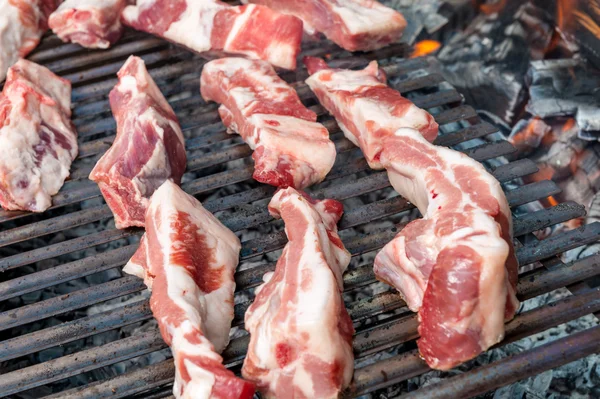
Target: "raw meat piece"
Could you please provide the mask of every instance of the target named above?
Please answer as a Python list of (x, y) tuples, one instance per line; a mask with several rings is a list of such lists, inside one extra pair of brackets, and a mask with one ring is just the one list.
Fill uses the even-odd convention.
[(260, 391), (268, 398), (337, 398), (340, 391), (349, 385), (353, 374), (353, 352), (352, 347), (353, 325), (342, 300), (343, 284), (342, 276), (350, 260), (350, 255), (339, 238), (336, 225), (343, 212), (342, 204), (333, 200), (316, 201), (292, 188), (278, 190), (268, 206), (273, 217), (281, 217), (286, 223), (285, 230), (289, 240), (277, 264), (275, 272), (268, 273), (264, 276), (265, 284), (256, 289), (256, 298), (245, 314), (245, 327), (251, 334), (247, 355), (241, 372), (244, 377), (256, 383)]
[(379, 49), (399, 40), (407, 24), (402, 14), (373, 0), (306, 0), (302, 1), (294, 0), (242, 0), (243, 3), (252, 3), (267, 6), (281, 13), (293, 15), (303, 20), (305, 29), (309, 35), (315, 32), (322, 32), (326, 37), (348, 51), (367, 51)]
[(115, 217), (116, 226), (120, 229), (132, 226), (144, 226), (145, 213), (150, 197), (163, 182), (170, 179), (179, 184), (186, 167), (186, 156), (184, 139), (176, 115), (145, 68), (144, 61), (132, 55), (118, 72), (119, 82), (109, 94), (111, 108), (117, 124), (117, 136), (112, 146), (101, 158), (92, 171), (89, 178), (98, 183), (104, 197)]
[(429, 113), (417, 107), (410, 101), (401, 96), (399, 92), (387, 86), (385, 74), (378, 66), (376, 61), (371, 62), (365, 69), (357, 71), (338, 69), (330, 69), (322, 59), (306, 57), (304, 61), (311, 75), (306, 82), (322, 104), (335, 118), (346, 137), (361, 149), (371, 168), (378, 169), (382, 168), (379, 158), (383, 149), (381, 137), (392, 134), (396, 130), (403, 127), (417, 128), (427, 140), (432, 141), (437, 137), (438, 125)]
[(233, 6), (217, 0), (138, 0), (137, 5), (126, 7), (122, 15), (123, 22), (137, 29), (151, 33), (186, 47), (208, 57), (230, 54), (241, 55), (249, 58), (266, 60), (274, 66), (293, 70), (296, 66), (296, 58), (299, 53), (303, 33), (301, 20), (293, 16), (281, 14), (266, 7), (253, 5)]
[(37, 46), (44, 32), (48, 29), (47, 22), (49, 16), (56, 8), (57, 4), (55, 0), (0, 0), (0, 83), (4, 80), (9, 67), (28, 54)]
[(225, 227), (193, 197), (185, 193), (171, 181), (167, 181), (153, 194), (146, 216), (146, 233), (138, 250), (124, 271), (142, 277), (152, 292), (150, 304), (154, 316), (158, 322), (163, 339), (171, 347), (176, 368), (175, 382), (173, 392), (176, 398), (209, 398), (222, 399), (253, 398), (254, 385), (237, 377), (222, 365), (222, 358), (219, 354), (229, 342), (229, 332), (234, 315), (234, 273), (237, 266), (241, 245), (237, 237)]
[(29, 61), (21, 59), (9, 69), (6, 82), (0, 98), (0, 205), (6, 209), (42, 212), (51, 206), (51, 197), (59, 191), (69, 174), (70, 167), (78, 152), (77, 133), (70, 119), (71, 82), (57, 76), (46, 68)]
[(474, 357), (504, 337), (504, 321), (513, 317), (518, 304), (515, 295), (518, 267), (512, 242), (512, 221), (509, 206), (498, 182), (477, 162), (458, 152), (431, 144), (437, 132), (437, 126), (430, 115), (385, 86), (384, 79), (374, 63), (362, 71), (331, 70), (321, 59), (306, 59), (306, 63), (312, 76), (306, 81), (325, 107), (334, 115), (348, 138), (358, 144), (373, 168), (385, 168), (395, 190), (418, 207), (424, 217), (407, 225), (375, 258), (375, 272), (377, 277), (398, 289), (411, 309), (419, 312), (421, 338), (418, 343), (420, 351), (430, 366), (439, 369), (448, 369)]
[(57, 36), (65, 42), (77, 43), (87, 48), (96, 48), (105, 49), (118, 41), (124, 31), (120, 19), (121, 12), (127, 4), (126, 0), (67, 0), (61, 4), (57, 10), (50, 15), (49, 26)]
[(383, 139), (381, 160), (395, 189), (419, 209), (424, 218), (410, 223), (377, 255), (374, 268), (377, 278), (398, 288), (411, 310), (419, 312), (419, 331), (421, 338), (418, 342), (420, 352), (430, 366), (437, 369), (446, 370), (473, 358), (504, 338), (504, 321), (513, 317), (518, 305), (515, 293), (518, 266), (512, 243), (512, 221), (509, 207), (499, 183), (478, 162), (459, 152), (430, 144), (414, 129), (404, 128)]
[(209, 62), (204, 67), (201, 78), (201, 93), (205, 100), (221, 103), (219, 110), (222, 119), (229, 132), (237, 132), (254, 151), (255, 171), (253, 176), (257, 181), (275, 186), (284, 187), (290, 186), (301, 189), (323, 180), (334, 164), (336, 153), (335, 146), (329, 138), (329, 133), (323, 125), (316, 122), (318, 116), (302, 104), (295, 90), (279, 77), (267, 62), (240, 58), (226, 58)]

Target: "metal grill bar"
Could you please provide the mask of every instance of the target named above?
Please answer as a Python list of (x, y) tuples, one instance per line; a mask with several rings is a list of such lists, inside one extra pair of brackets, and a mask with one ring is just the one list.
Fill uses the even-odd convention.
[[(274, 222), (264, 207), (275, 189), (251, 182), (252, 166), (248, 161), (250, 151), (237, 137), (226, 134), (216, 112), (216, 104), (206, 104), (199, 96), (198, 80), (203, 61), (158, 39), (139, 33), (128, 34), (114, 49), (100, 53), (83, 51), (74, 45), (60, 45), (55, 37), (46, 38), (34, 58), (73, 80), (74, 120), (80, 131), (80, 155), (73, 165), (72, 179), (54, 199), (53, 216), (39, 215), (32, 218), (27, 213), (0, 211), (0, 223), (16, 227), (0, 232), (0, 245), (12, 251), (17, 243), (25, 242), (29, 245), (60, 231), (69, 230), (71, 239), (0, 259), (0, 271), (22, 272), (19, 267), (92, 248), (141, 233), (138, 228), (125, 231), (107, 230), (82, 236), (75, 229), (111, 217), (106, 205), (70, 212), (71, 207), (101, 195), (95, 184), (85, 181), (92, 165), (114, 140), (114, 125), (106, 96), (116, 82), (114, 74), (133, 50), (144, 58), (154, 79), (167, 96), (177, 95), (178, 99), (170, 101), (186, 130), (189, 170), (202, 177), (190, 174), (184, 189), (195, 195), (212, 195), (217, 189), (241, 182), (247, 190), (203, 201), (210, 212), (228, 211), (219, 217), (230, 228), (239, 231)], [(594, 311), (600, 299), (581, 282), (599, 273), (597, 257), (566, 266), (551, 257), (568, 249), (596, 240), (600, 235), (600, 225), (595, 224), (519, 248), (517, 254), (522, 264), (551, 258), (543, 263), (548, 270), (536, 270), (519, 281), (519, 292), (522, 300), (568, 285), (577, 296), (519, 315), (508, 327), (505, 343)], [(445, 133), (435, 143), (442, 145), (453, 145), (481, 137), (486, 143), (463, 151), (480, 162), (514, 153), (513, 146), (504, 141), (492, 142), (486, 136), (498, 131), (491, 124), (481, 122), (473, 108), (458, 104), (462, 97), (453, 89), (438, 86), (443, 80), (439, 74), (427, 72), (433, 60), (422, 58), (389, 63), (385, 68), (399, 90), (408, 95), (414, 103), (431, 111)], [(305, 84), (306, 71), (281, 74), (297, 89), (304, 102), (320, 115), (336, 144), (338, 159), (326, 182), (312, 190), (312, 195), (343, 200), (370, 193), (362, 205), (349, 208), (340, 223), (340, 230), (361, 226), (414, 208), (401, 197), (374, 199), (373, 194), (390, 186), (384, 172), (370, 172), (359, 150), (344, 138), (334, 120), (327, 116)], [(0, 396), (18, 392), (138, 356), (165, 347), (157, 332), (151, 331), (26, 368), (18, 372), (6, 373), (0, 381)], [(346, 305), (359, 330), (353, 342), (359, 359), (416, 338), (416, 317), (401, 310), (405, 305), (397, 293), (388, 291)], [(151, 318), (148, 301), (140, 300), (132, 304), (9, 339), (0, 342), (0, 361), (8, 361), (43, 350)], [(144, 284), (135, 277), (129, 276), (0, 313), (0, 329), (10, 336), (13, 328), (143, 290)], [(125, 263), (138, 244), (131, 244), (47, 269), (0, 282), (0, 300), (4, 300), (120, 266)], [(56, 393), (55, 397), (162, 397), (167, 394), (173, 373), (172, 363), (167, 361), (67, 392)], [(428, 370), (413, 352), (409, 351), (389, 360), (356, 371), (352, 395), (390, 384), (392, 379)], [(531, 232), (584, 215), (583, 208), (572, 202), (514, 218), (515, 236), (528, 236)], [(393, 46), (382, 51), (348, 56), (330, 45), (309, 47), (304, 53), (319, 56), (331, 53), (331, 63), (341, 67), (364, 67), (369, 60), (385, 58), (406, 52), (405, 45)], [(354, 257), (377, 250), (394, 236), (406, 223), (400, 223), (394, 229), (369, 227), (369, 235), (357, 235), (344, 241)], [(241, 255), (243, 260), (256, 259), (285, 245), (285, 234), (279, 232), (244, 241)], [(508, 191), (507, 196), (512, 207), (556, 194), (559, 190), (552, 182), (539, 182)], [(538, 171), (533, 161), (521, 160), (501, 165), (491, 171), (503, 183)], [(259, 284), (263, 273), (274, 268), (275, 263), (262, 263), (236, 274), (238, 289), (248, 298), (249, 289)], [(346, 292), (351, 292), (376, 281), (371, 264), (363, 264), (348, 271), (344, 277)], [(248, 336), (233, 340), (224, 355), (229, 366), (239, 365), (246, 350)], [(241, 325), (248, 302), (235, 307), (235, 325)], [(232, 161), (246, 162), (247, 166), (228, 169), (222, 166)], [(377, 376), (384, 367), (390, 367), (388, 380), (383, 381)], [(359, 172), (359, 178), (343, 179)]]

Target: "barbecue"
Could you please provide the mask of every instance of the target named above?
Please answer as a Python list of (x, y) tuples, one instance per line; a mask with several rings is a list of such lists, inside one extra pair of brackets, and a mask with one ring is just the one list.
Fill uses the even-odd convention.
[[(252, 149), (238, 136), (227, 134), (216, 105), (202, 100), (199, 83), (205, 58), (147, 33), (127, 29), (120, 41), (106, 51), (88, 51), (75, 44), (66, 44), (48, 33), (29, 58), (72, 82), (73, 120), (79, 135), (79, 154), (71, 168), (71, 175), (45, 214), (0, 210), (0, 270), (4, 271), (0, 286), (0, 373), (0, 397), (29, 398), (95, 398), (104, 397), (159, 398), (172, 396), (175, 373), (174, 361), (153, 320), (144, 280), (120, 271), (138, 249), (142, 228), (118, 229), (97, 185), (87, 179), (93, 167), (116, 139), (116, 126), (107, 97), (118, 81), (116, 74), (131, 55), (138, 55), (177, 116), (186, 141), (187, 169), (181, 180), (183, 190), (201, 200), (203, 207), (241, 238), (240, 265), (235, 275), (236, 286), (232, 339), (222, 354), (224, 365), (239, 376), (250, 338), (243, 329), (244, 316), (265, 273), (273, 270), (287, 241), (281, 220), (274, 219), (267, 207), (277, 188), (253, 181)], [(416, 346), (418, 319), (394, 289), (376, 282), (373, 266), (374, 255), (419, 215), (413, 204), (393, 192), (386, 172), (372, 170), (358, 148), (351, 143), (305, 83), (308, 72), (299, 66), (295, 71), (278, 72), (330, 132), (338, 157), (324, 181), (305, 189), (313, 199), (332, 199), (344, 202), (344, 214), (339, 223), (339, 234), (352, 259), (343, 279), (343, 297), (356, 332), (352, 341), (355, 359), (353, 379), (344, 396), (389, 395), (394, 386), (411, 397), (463, 397), (479, 395), (600, 351), (600, 327), (595, 325), (510, 357), (487, 362), (472, 361), (462, 372), (423, 387), (407, 383), (429, 375), (430, 369), (420, 357)], [(600, 292), (587, 283), (599, 274), (600, 258), (592, 249), (600, 237), (600, 223), (593, 217), (574, 230), (568, 224), (585, 216), (585, 206), (561, 198), (559, 185), (545, 177), (535, 161), (515, 157), (517, 148), (503, 137), (510, 135), (509, 121), (476, 112), (442, 74), (443, 67), (434, 56), (411, 58), (408, 44), (395, 44), (369, 53), (350, 53), (329, 42), (304, 42), (298, 61), (307, 56), (324, 58), (332, 68), (365, 69), (375, 59), (386, 74), (389, 85), (433, 116), (441, 131), (433, 143), (451, 147), (482, 163), (501, 184), (512, 212), (516, 255), (522, 268), (516, 295), (523, 302), (566, 287), (570, 294), (550, 304), (521, 310), (505, 327), (505, 338), (496, 346), (502, 348), (523, 338), (600, 311)], [(537, 116), (543, 136), (555, 130), (555, 120)], [(538, 138), (527, 152), (536, 156), (548, 143)], [(576, 147), (572, 138), (567, 144), (574, 154), (593, 152), (591, 146)], [(405, 14), (409, 23), (404, 39), (411, 43), (410, 17)], [(416, 37), (436, 24), (428, 20)], [(583, 159), (577, 159), (580, 171), (587, 167)]]

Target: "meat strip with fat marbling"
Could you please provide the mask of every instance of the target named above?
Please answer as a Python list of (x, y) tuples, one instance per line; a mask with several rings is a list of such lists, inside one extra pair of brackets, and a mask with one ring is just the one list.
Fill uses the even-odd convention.
[(124, 30), (120, 20), (122, 10), (127, 4), (127, 0), (65, 0), (57, 10), (50, 15), (49, 26), (57, 36), (66, 42), (79, 43), (82, 47), (105, 49), (118, 41)]
[(350, 255), (339, 238), (336, 225), (343, 212), (343, 204), (329, 199), (316, 201), (292, 188), (278, 190), (268, 206), (273, 216), (282, 218), (285, 223), (285, 230), (289, 240), (276, 266), (275, 272), (269, 272), (264, 277), (265, 283), (256, 290), (256, 298), (246, 312), (245, 327), (250, 333), (248, 352), (242, 370), (242, 376), (256, 383), (265, 398), (311, 398), (318, 399), (337, 398), (342, 390), (350, 384), (354, 369), (352, 342), (354, 330), (342, 297), (343, 287), (343, 274), (350, 261)]
[(138, 0), (136, 5), (126, 7), (122, 15), (124, 22), (136, 29), (157, 35), (208, 57), (220, 56), (224, 54), (239, 55), (254, 59), (262, 59), (277, 67), (293, 70), (296, 66), (296, 58), (299, 53), (303, 33), (301, 20), (293, 16), (281, 14), (267, 7), (253, 5), (235, 6), (216, 0)]
[(59, 77), (46, 68), (32, 62), (21, 59), (9, 69), (5, 85), (0, 97), (0, 205), (6, 209), (42, 212), (49, 208), (52, 203), (51, 197), (57, 193), (70, 173), (71, 164), (78, 152), (77, 133), (71, 121), (71, 85), (69, 81)]
[(237, 132), (254, 151), (255, 170), (253, 176), (257, 181), (279, 187), (293, 187), (301, 189), (323, 180), (335, 162), (336, 150), (327, 130), (322, 124), (316, 122), (318, 116), (302, 104), (295, 90), (279, 77), (267, 62), (240, 58), (225, 58), (208, 62), (204, 67), (201, 78), (201, 93), (205, 100), (221, 103), (219, 113), (229, 132)]
[(134, 226), (144, 227), (145, 213), (150, 197), (163, 182), (170, 179), (179, 184), (186, 167), (186, 155), (184, 138), (177, 117), (146, 69), (143, 60), (132, 55), (118, 72), (119, 82), (109, 94), (111, 108), (117, 124), (117, 136), (113, 144), (101, 158), (92, 171), (89, 178), (98, 183), (104, 197), (114, 215), (117, 228), (124, 228)]
[(183, 192), (181, 188), (170, 181), (166, 181), (152, 196), (146, 216), (146, 233), (137, 252), (123, 271), (142, 277), (151, 291), (150, 306), (154, 316), (158, 322), (163, 339), (171, 348), (176, 369), (173, 393), (176, 398), (195, 399), (251, 399), (254, 393), (253, 384), (235, 376), (233, 372), (224, 367), (220, 354), (229, 342), (229, 333), (234, 315), (234, 294), (235, 288), (234, 273), (238, 263), (241, 245), (236, 235), (224, 226), (193, 197)]
[(512, 219), (506, 198), (498, 182), (477, 162), (458, 152), (431, 144), (437, 133), (437, 125), (426, 111), (420, 109), (385, 84), (374, 62), (361, 71), (331, 69), (320, 59), (307, 59), (306, 63), (312, 76), (306, 81), (327, 110), (333, 114), (348, 138), (359, 145), (372, 168), (385, 168), (395, 190), (418, 207), (424, 218), (408, 224), (375, 258), (375, 272), (377, 277), (398, 289), (411, 309), (419, 312), (419, 350), (430, 366), (439, 369), (448, 369), (474, 357), (502, 339), (504, 335), (504, 321), (513, 318), (518, 304), (515, 295), (518, 268), (512, 241)]

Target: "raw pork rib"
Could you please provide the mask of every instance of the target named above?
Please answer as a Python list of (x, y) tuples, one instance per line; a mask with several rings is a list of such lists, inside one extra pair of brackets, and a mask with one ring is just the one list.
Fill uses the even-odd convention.
[(216, 55), (229, 54), (241, 55), (249, 58), (266, 60), (274, 66), (293, 70), (296, 66), (296, 58), (299, 53), (303, 33), (301, 20), (293, 16), (281, 14), (266, 7), (253, 5), (232, 6), (217, 0), (138, 0), (137, 5), (126, 7), (122, 15), (123, 21), (136, 29), (152, 33), (204, 55), (212, 57)]
[(311, 75), (306, 82), (322, 104), (336, 119), (345, 136), (356, 145), (360, 147), (371, 168), (378, 169), (382, 168), (379, 158), (383, 148), (381, 138), (392, 133), (396, 130), (403, 127), (411, 127), (419, 130), (427, 140), (432, 141), (437, 137), (438, 126), (433, 117), (427, 112), (417, 107), (410, 101), (401, 96), (399, 92), (387, 86), (385, 74), (378, 66), (376, 61), (371, 62), (366, 69), (357, 71), (338, 69), (330, 69), (324, 61), (318, 58), (306, 57), (304, 61)]
[(32, 62), (21, 59), (9, 69), (7, 79), (0, 100), (0, 205), (9, 210), (23, 210), (37, 212), (43, 212), (51, 206), (51, 196), (58, 192), (69, 175), (70, 167), (78, 152), (77, 133), (70, 119), (71, 82), (57, 76), (47, 69)]
[(385, 168), (395, 190), (418, 207), (424, 217), (407, 225), (375, 258), (375, 272), (377, 277), (398, 289), (411, 309), (419, 312), (421, 338), (418, 343), (421, 353), (432, 368), (448, 369), (474, 357), (503, 338), (505, 320), (512, 318), (518, 304), (515, 295), (517, 275), (517, 263), (512, 242), (512, 221), (509, 206), (498, 182), (477, 162), (458, 152), (431, 144), (437, 133), (437, 126), (430, 115), (417, 107), (383, 84), (375, 63), (362, 71), (330, 70), (322, 60), (308, 58), (307, 63), (311, 76), (307, 82), (325, 107), (335, 116), (347, 137), (359, 145), (373, 168)]
[(225, 227), (193, 197), (185, 193), (173, 182), (167, 181), (153, 194), (146, 216), (146, 233), (138, 250), (123, 271), (142, 277), (152, 292), (150, 304), (154, 316), (158, 322), (163, 339), (171, 347), (176, 368), (175, 382), (173, 391), (176, 398), (209, 398), (222, 399), (253, 398), (254, 385), (237, 377), (223, 366), (220, 354), (229, 342), (229, 332), (234, 315), (234, 272), (237, 266), (241, 244), (235, 235)]
[(66, 0), (49, 18), (49, 26), (57, 36), (66, 42), (78, 43), (84, 47), (105, 49), (119, 40), (123, 32), (123, 26), (120, 21), (120, 15), (126, 4), (126, 0)]
[(411, 309), (419, 312), (419, 351), (432, 368), (445, 370), (471, 359), (504, 338), (504, 321), (513, 317), (518, 305), (515, 292), (518, 267), (512, 244), (512, 225), (510, 209), (499, 183), (478, 162), (459, 152), (429, 144), (415, 129), (398, 129), (394, 135), (383, 140), (384, 149), (381, 160), (396, 191), (418, 207), (424, 217), (408, 224), (375, 258), (375, 272), (377, 277), (398, 289)]
[(30, 53), (38, 44), (42, 36), (48, 28), (47, 23), (48, 17), (57, 6), (55, 0), (0, 0), (0, 82), (2, 82), (6, 76), (7, 70), (21, 58)]
[(109, 94), (111, 108), (117, 122), (117, 136), (112, 146), (101, 158), (92, 171), (89, 178), (98, 183), (104, 197), (114, 215), (117, 228), (124, 228), (132, 226), (144, 226), (145, 213), (150, 197), (163, 182), (170, 179), (179, 184), (186, 167), (186, 156), (184, 139), (176, 115), (148, 73), (142, 60), (132, 55), (118, 72), (119, 82)]
[(201, 78), (201, 93), (205, 100), (221, 103), (219, 112), (228, 131), (238, 132), (254, 151), (255, 171), (253, 176), (257, 181), (280, 187), (290, 186), (301, 189), (323, 180), (334, 164), (336, 153), (335, 146), (329, 138), (329, 133), (323, 125), (316, 122), (318, 116), (302, 104), (295, 90), (279, 77), (267, 62), (240, 58), (226, 58), (209, 62), (204, 67)]
[(245, 326), (251, 335), (247, 355), (241, 372), (244, 377), (257, 383), (259, 390), (268, 398), (337, 398), (340, 391), (349, 385), (353, 374), (353, 352), (352, 347), (353, 325), (342, 300), (343, 282), (342, 275), (350, 261), (350, 254), (344, 247), (338, 235), (336, 225), (343, 212), (342, 204), (333, 200), (316, 201), (292, 188), (278, 190), (268, 206), (273, 216), (282, 218), (286, 224), (285, 230), (289, 240), (277, 264), (275, 272), (264, 275), (265, 284), (256, 289), (256, 298), (245, 314)]
[(367, 51), (379, 49), (399, 40), (407, 24), (402, 14), (373, 0), (307, 0), (303, 1), (293, 0), (242, 0), (242, 3), (251, 3), (263, 5), (282, 13), (293, 15), (303, 20), (305, 29), (310, 35), (320, 31), (329, 39), (348, 51)]

